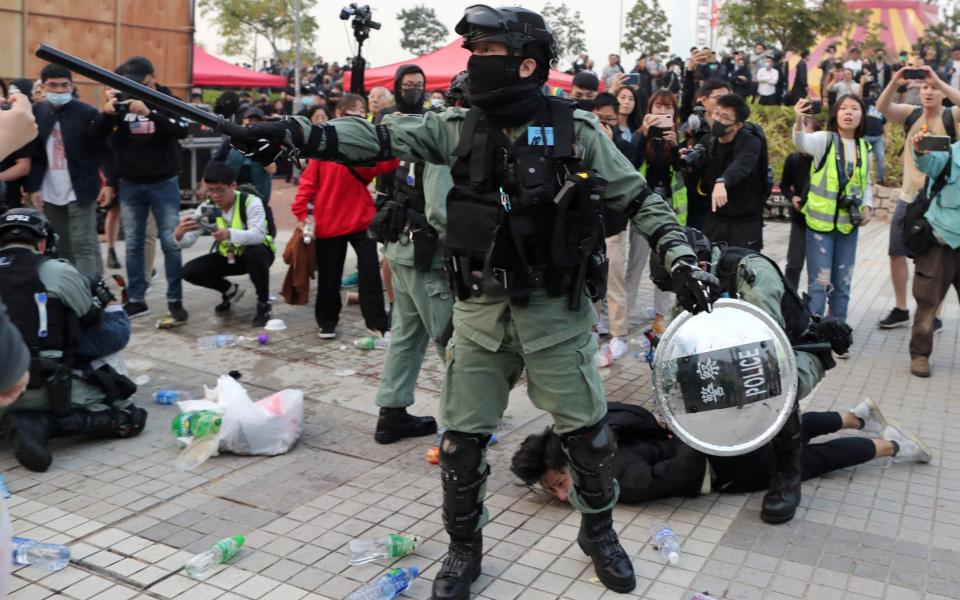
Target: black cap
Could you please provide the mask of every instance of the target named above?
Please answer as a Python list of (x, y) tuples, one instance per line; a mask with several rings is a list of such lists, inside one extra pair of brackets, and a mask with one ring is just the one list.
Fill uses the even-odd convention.
[(599, 90), (599, 79), (595, 74), (585, 71), (581, 71), (574, 76), (572, 83), (572, 85), (584, 89), (595, 91)]
[(261, 121), (265, 120), (265, 116), (264, 112), (260, 109), (256, 107), (251, 107), (244, 112), (241, 116), (242, 119), (250, 119), (257, 118), (261, 120)]
[(135, 56), (128, 59), (116, 69), (116, 73), (122, 75), (127, 78), (138, 83), (142, 83), (146, 76), (154, 73), (154, 69), (152, 64), (147, 58), (140, 56)]

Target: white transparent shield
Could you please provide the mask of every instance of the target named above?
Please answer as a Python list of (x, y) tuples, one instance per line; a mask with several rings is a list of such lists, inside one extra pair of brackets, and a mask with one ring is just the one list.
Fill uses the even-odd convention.
[(791, 410), (797, 394), (797, 370), (795, 354), (786, 335), (773, 318), (753, 305), (740, 300), (722, 299), (714, 303), (712, 312), (693, 315), (685, 311), (675, 319), (661, 338), (653, 366), (653, 377), (656, 407), (671, 431), (687, 444), (707, 454), (725, 456), (744, 454), (764, 445), (780, 431)]

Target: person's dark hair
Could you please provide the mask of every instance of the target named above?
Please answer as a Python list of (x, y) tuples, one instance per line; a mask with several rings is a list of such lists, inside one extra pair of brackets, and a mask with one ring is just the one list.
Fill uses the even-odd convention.
[(218, 161), (209, 161), (205, 167), (203, 175), (203, 182), (210, 184), (231, 184), (236, 182), (236, 172), (226, 162)]
[(833, 132), (838, 132), (838, 113), (842, 104), (849, 99), (854, 101), (860, 106), (861, 112), (861, 119), (854, 134), (855, 139), (860, 139), (866, 135), (866, 122), (867, 108), (862, 98), (854, 94), (845, 94), (837, 99), (830, 110), (827, 125), (827, 130)]
[(347, 93), (342, 96), (337, 103), (336, 110), (342, 113), (348, 110), (358, 103), (362, 104), (366, 111), (366, 102), (363, 97), (356, 94)]
[(634, 99), (634, 108), (627, 118), (627, 126), (632, 133), (641, 127), (643, 117), (645, 113), (647, 105), (646, 97), (639, 91), (632, 87), (626, 86), (617, 92), (617, 96), (624, 91), (631, 93)]
[(525, 439), (512, 457), (510, 471), (526, 485), (531, 486), (541, 481), (548, 470), (562, 471), (566, 469), (566, 459), (562, 449), (560, 438), (550, 426), (539, 434), (531, 434)]
[(696, 93), (696, 98), (709, 97), (711, 93), (719, 89), (726, 89), (729, 93), (732, 89), (729, 82), (719, 79), (713, 78), (715, 79), (708, 79), (701, 84)]
[(749, 106), (744, 98), (737, 94), (728, 94), (717, 100), (717, 107), (730, 108), (734, 110), (737, 122), (745, 122), (749, 117), (751, 113)]
[(46, 64), (41, 71), (40, 75), (41, 81), (45, 82), (49, 79), (56, 78), (65, 78), (72, 81), (72, 74), (70, 70), (62, 66), (55, 64)]
[(809, 49), (802, 49), (799, 53), (799, 55), (801, 59), (805, 59), (809, 56), (810, 52)]
[[(662, 105), (667, 104), (673, 107), (674, 113), (674, 129), (677, 126), (679, 117), (679, 109), (676, 96), (666, 89), (660, 89), (652, 94), (648, 102), (647, 113), (652, 113), (654, 105), (658, 104)], [(655, 144), (655, 140), (651, 137), (648, 137), (644, 151), (644, 155), (647, 161), (651, 162), (655, 160), (658, 154), (662, 157), (669, 157), (675, 148), (663, 141), (659, 144)]]
[(586, 90), (597, 91), (599, 88), (599, 79), (595, 74), (584, 71), (581, 71), (574, 76), (572, 83), (572, 85)]
[(765, 43), (759, 41), (755, 43), (755, 46), (759, 46), (764, 49), (766, 49), (767, 48), (765, 44)]
[(594, 110), (609, 106), (613, 107), (613, 108), (616, 113), (619, 109), (619, 102), (614, 95), (608, 92), (600, 92), (595, 98), (593, 102), (593, 108)]

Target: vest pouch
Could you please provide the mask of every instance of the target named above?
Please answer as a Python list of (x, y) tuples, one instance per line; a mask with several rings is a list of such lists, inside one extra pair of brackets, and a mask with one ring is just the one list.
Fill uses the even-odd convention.
[(395, 201), (389, 200), (384, 202), (382, 207), (374, 216), (368, 229), (371, 235), (380, 243), (396, 243), (399, 239), (400, 233), (404, 230), (406, 211)]
[(447, 245), (451, 253), (463, 255), (482, 261), (494, 243), (501, 219), (501, 207), (495, 192), (480, 194), (458, 186), (451, 189), (447, 201), (447, 214), (448, 220)]
[(414, 249), (414, 265), (417, 270), (423, 272), (430, 271), (439, 243), (439, 237), (436, 231), (427, 221), (426, 216), (408, 208), (407, 212)]
[(551, 184), (549, 176), (554, 171), (554, 166), (542, 155), (522, 152), (514, 165), (516, 181), (520, 184), (517, 187), (518, 194), (515, 203), (519, 205), (515, 209), (520, 210), (552, 201), (555, 194), (555, 189)]
[(608, 258), (601, 252), (595, 252), (590, 257), (587, 267), (584, 289), (585, 293), (591, 301), (595, 302), (600, 300), (604, 297), (607, 290), (607, 283), (609, 264)]

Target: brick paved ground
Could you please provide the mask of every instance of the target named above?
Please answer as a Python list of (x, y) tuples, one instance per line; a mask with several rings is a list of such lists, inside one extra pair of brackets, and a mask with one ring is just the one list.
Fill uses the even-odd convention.
[[(447, 544), (440, 517), (437, 468), (424, 461), (428, 438), (379, 447), (372, 440), (375, 391), (384, 353), (355, 351), (350, 342), (364, 331), (356, 306), (346, 307), (338, 341), (319, 341), (310, 308), (279, 305), (275, 312), (290, 326), (262, 349), (251, 345), (216, 351), (197, 351), (195, 337), (211, 332), (251, 333), (252, 293), (246, 295), (236, 316), (223, 322), (211, 315), (216, 295), (187, 286), (190, 324), (175, 331), (156, 331), (151, 320), (139, 320), (127, 355), (150, 380), (137, 395), (137, 403), (151, 410), (146, 432), (131, 441), (57, 440), (53, 467), (43, 475), (21, 469), (6, 446), (0, 453), (0, 467), (14, 496), (9, 501), (15, 534), (72, 546), (72, 563), (56, 574), (29, 567), (15, 571), (12, 598), (38, 600), (49, 597), (118, 599), (339, 598), (384, 572), (386, 564), (347, 567), (346, 545), (351, 538), (404, 530), (424, 536), (425, 544), (398, 564), (419, 566), (424, 572), (407, 596), (425, 599)], [(875, 222), (861, 235), (850, 320), (857, 333), (851, 360), (839, 362), (809, 404), (816, 409), (844, 409), (871, 395), (891, 415), (917, 431), (937, 452), (931, 465), (884, 465), (878, 461), (805, 483), (802, 507), (792, 523), (774, 527), (759, 521), (760, 495), (715, 495), (616, 508), (614, 516), (623, 544), (635, 560), (638, 584), (632, 597), (675, 599), (706, 590), (719, 597), (743, 600), (758, 598), (960, 598), (960, 446), (948, 433), (960, 428), (957, 404), (960, 370), (955, 367), (960, 317), (955, 296), (944, 308), (945, 332), (937, 336), (931, 380), (912, 378), (908, 372), (906, 328), (881, 333), (873, 325), (892, 305), (885, 256), (887, 225)], [(559, 598), (578, 600), (622, 597), (602, 588), (575, 542), (579, 517), (567, 507), (515, 485), (506, 471), (511, 452), (523, 437), (549, 423), (518, 389), (490, 454), (493, 469), (486, 500), (494, 519), (485, 529), (486, 553), (475, 597), (493, 600)], [(187, 475), (173, 469), (176, 450), (168, 428), (176, 407), (154, 405), (150, 398), (159, 387), (197, 392), (234, 367), (254, 397), (290, 386), (305, 390), (306, 420), (302, 440), (288, 455), (273, 457), (219, 456)], [(201, 584), (185, 577), (180, 570), (187, 557), (221, 537), (245, 533), (248, 541), (238, 560)], [(649, 403), (649, 367), (629, 355), (603, 373), (610, 399)], [(667, 515), (684, 542), (680, 565), (666, 567), (648, 542), (648, 524), (657, 515)], [(442, 375), (437, 357), (429, 356), (420, 380), (417, 412), (434, 412)], [(771, 257), (783, 260), (788, 226), (773, 222), (765, 230)], [(155, 312), (162, 307), (164, 283), (158, 279), (148, 297)], [(644, 285), (637, 314), (650, 302), (650, 285)], [(284, 267), (273, 267), (273, 284), (280, 285)]]

